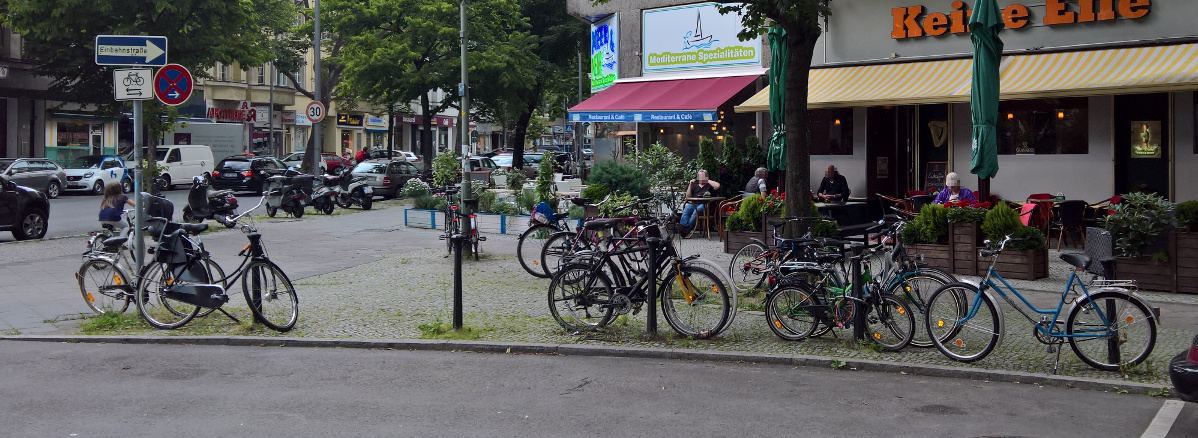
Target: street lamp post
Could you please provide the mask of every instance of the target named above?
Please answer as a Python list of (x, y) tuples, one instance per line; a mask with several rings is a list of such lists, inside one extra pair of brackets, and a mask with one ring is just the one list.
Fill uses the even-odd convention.
[[(314, 96), (316, 101), (321, 101), (321, 51), (320, 47), (321, 37), (320, 14), (320, 0), (315, 0), (314, 11), (314, 88)], [(313, 123), (313, 138), (314, 148), (310, 158), (312, 163), (312, 171), (314, 175), (319, 171), (319, 167), (322, 149), (323, 150), (322, 123)]]

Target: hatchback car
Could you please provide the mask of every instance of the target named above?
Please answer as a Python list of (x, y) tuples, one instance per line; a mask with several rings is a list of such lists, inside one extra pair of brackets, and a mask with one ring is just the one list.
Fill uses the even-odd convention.
[(254, 192), (260, 194), (265, 186), (266, 179), (270, 176), (281, 174), (287, 169), (287, 165), (273, 157), (262, 157), (230, 156), (221, 161), (214, 169), (212, 173), (211, 184), (214, 189), (227, 189), (242, 192)]
[(1192, 341), (1189, 347), (1182, 351), (1170, 361), (1169, 370), (1169, 375), (1173, 388), (1173, 392), (1179, 399), (1190, 402), (1198, 402), (1198, 335)]
[(46, 195), (34, 189), (22, 186), (0, 175), (0, 231), (11, 231), (15, 239), (20, 240), (35, 239), (44, 237), (48, 228), (49, 202)]
[(75, 159), (68, 163), (64, 170), (66, 177), (66, 184), (64, 188), (67, 192), (77, 191), (90, 192), (96, 195), (102, 195), (104, 186), (111, 182), (120, 183), (125, 194), (133, 191), (133, 183), (132, 176), (121, 158), (115, 155), (87, 155)]
[[(321, 171), (326, 174), (336, 174), (342, 166), (353, 165), (349, 161), (335, 154), (329, 153), (322, 153), (320, 164)], [(301, 168), (304, 162), (305, 152), (296, 152), (286, 156), (282, 160), (287, 166), (292, 167)]]
[(420, 171), (413, 165), (407, 162), (398, 160), (374, 159), (359, 163), (353, 170), (351, 175), (355, 178), (362, 177), (368, 185), (372, 187), (374, 194), (388, 199), (396, 197), (399, 192), (408, 181), (420, 177)]
[(0, 172), (6, 179), (19, 185), (35, 189), (45, 194), (51, 199), (58, 198), (66, 181), (66, 175), (62, 168), (52, 161), (44, 158), (7, 158), (0, 160)]

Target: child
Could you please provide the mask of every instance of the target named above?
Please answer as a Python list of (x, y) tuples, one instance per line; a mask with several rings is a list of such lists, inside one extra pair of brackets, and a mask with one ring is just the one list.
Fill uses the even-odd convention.
[(125, 205), (135, 206), (134, 201), (125, 196), (120, 182), (109, 182), (104, 188), (104, 194), (99, 215), (99, 220), (101, 224), (109, 224), (118, 229), (124, 228), (125, 224), (122, 218), (123, 210)]

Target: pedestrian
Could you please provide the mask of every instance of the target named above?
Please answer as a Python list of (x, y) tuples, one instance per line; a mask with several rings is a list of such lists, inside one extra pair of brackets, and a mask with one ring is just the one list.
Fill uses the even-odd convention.
[(755, 170), (753, 177), (749, 180), (744, 189), (744, 195), (747, 196), (758, 192), (763, 197), (767, 195), (767, 185), (768, 173), (767, 169), (763, 167), (760, 167)]
[(134, 201), (125, 196), (121, 184), (115, 181), (109, 183), (104, 186), (103, 197), (99, 214), (100, 225), (107, 224), (111, 225), (117, 229), (125, 228), (125, 223), (122, 219), (123, 210), (125, 205), (131, 206), (135, 206)]
[(952, 202), (969, 201), (973, 203), (979, 202), (976, 196), (970, 189), (961, 187), (960, 184), (959, 175), (955, 172), (951, 172), (945, 176), (946, 188), (939, 193), (933, 202), (936, 204), (944, 204), (948, 202)]
[(363, 149), (359, 150), (356, 155), (355, 157), (356, 163), (360, 163), (365, 161), (367, 156), (367, 147), (363, 147)]
[(822, 180), (817, 195), (820, 200), (824, 202), (833, 202), (842, 203), (848, 200), (851, 191), (844, 176), (838, 173), (837, 168), (833, 165), (829, 165), (825, 170), (825, 176)]
[[(686, 193), (687, 198), (711, 197), (715, 195), (720, 186), (718, 182), (709, 180), (707, 170), (698, 170), (696, 179), (689, 180), (688, 187)], [(686, 205), (683, 211), (680, 219), (680, 223), (685, 229), (684, 236), (689, 237), (697, 220), (698, 215), (703, 214), (705, 203), (699, 202), (691, 202)]]

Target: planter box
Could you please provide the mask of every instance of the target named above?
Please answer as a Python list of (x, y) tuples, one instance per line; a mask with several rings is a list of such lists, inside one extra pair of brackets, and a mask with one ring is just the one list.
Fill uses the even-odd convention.
[(981, 233), (979, 223), (970, 222), (966, 223), (949, 223), (949, 239), (952, 250), (953, 261), (951, 270), (954, 274), (969, 275), (984, 275), (986, 268), (978, 269), (978, 249)]
[(437, 217), (440, 212), (433, 210), (429, 210), (408, 208), (404, 210), (404, 226), (409, 227), (433, 229), (437, 229)]
[(1198, 232), (1177, 232), (1173, 233), (1175, 245), (1171, 259), (1175, 267), (1176, 278), (1175, 285), (1177, 293), (1198, 294)]
[[(773, 241), (773, 228), (770, 224), (770, 222), (778, 222), (782, 220), (782, 216), (779, 214), (769, 214), (767, 215), (763, 215), (762, 219), (761, 232), (759, 237), (763, 242), (772, 243)], [(780, 233), (784, 232), (785, 228), (780, 226)]]
[(761, 233), (752, 231), (728, 231), (725, 233), (724, 246), (724, 253), (733, 254), (744, 246), (751, 242), (752, 239), (761, 237)]
[(500, 234), (504, 232), (504, 216), (496, 214), (484, 213), (476, 213), (476, 223), (478, 226), (480, 233), (487, 234)]
[(917, 244), (907, 245), (908, 253), (915, 255), (923, 255), (923, 262), (930, 266), (951, 271), (953, 266), (953, 249), (951, 245)]
[(1175, 292), (1174, 283), (1174, 270), (1172, 261), (1164, 264), (1155, 264), (1150, 257), (1118, 257), (1115, 268), (1116, 278), (1124, 280), (1135, 280), (1139, 288), (1146, 290)]
[[(1016, 251), (1008, 250), (1004, 251), (995, 267), (996, 271), (1006, 279), (1031, 280), (1048, 277), (1048, 249)], [(984, 275), (989, 268), (991, 259), (985, 258), (978, 258), (976, 264), (977, 275)], [(977, 248), (974, 252), (976, 257)]]

